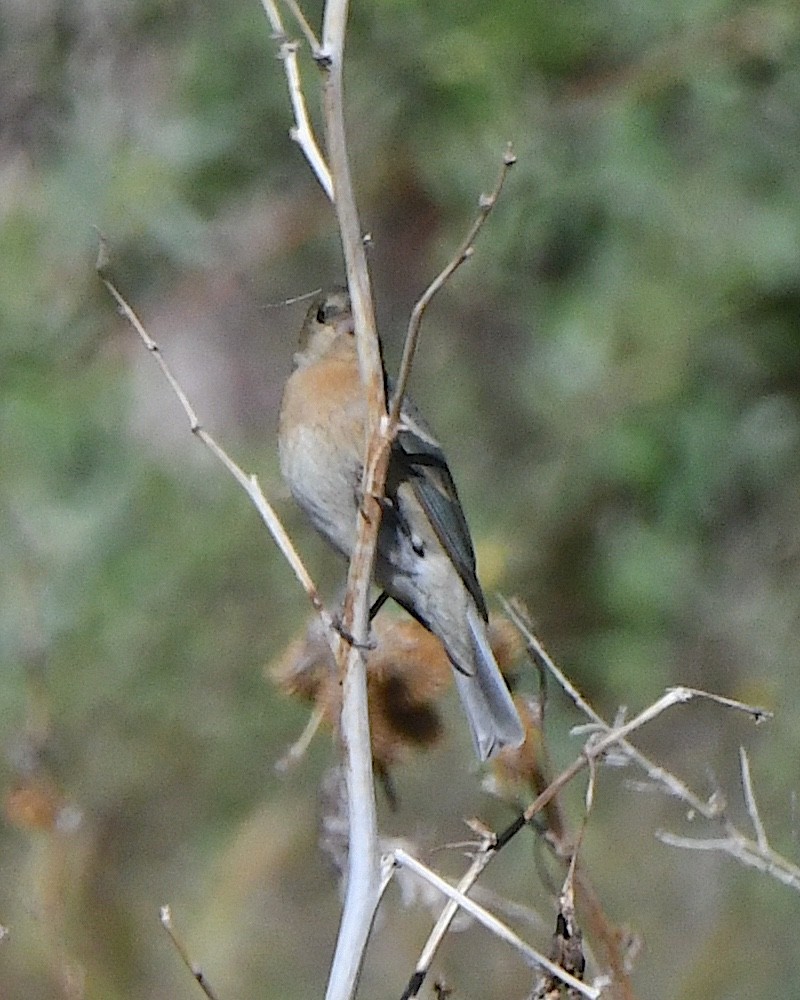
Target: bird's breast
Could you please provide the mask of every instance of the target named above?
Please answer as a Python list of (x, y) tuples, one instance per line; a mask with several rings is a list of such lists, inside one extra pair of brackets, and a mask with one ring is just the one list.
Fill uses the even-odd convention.
[(365, 439), (365, 404), (357, 366), (328, 362), (296, 369), (286, 384), (279, 421), (279, 452), (281, 471), (296, 501), (309, 517), (316, 528), (344, 555), (350, 555), (354, 544)]

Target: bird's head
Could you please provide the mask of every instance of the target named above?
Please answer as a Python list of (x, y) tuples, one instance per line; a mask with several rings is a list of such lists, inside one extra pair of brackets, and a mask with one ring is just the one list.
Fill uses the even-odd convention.
[(315, 298), (309, 309), (301, 331), (298, 352), (295, 356), (295, 363), (299, 366), (310, 364), (339, 351), (352, 351), (354, 347), (354, 325), (349, 295), (345, 288), (336, 288)]

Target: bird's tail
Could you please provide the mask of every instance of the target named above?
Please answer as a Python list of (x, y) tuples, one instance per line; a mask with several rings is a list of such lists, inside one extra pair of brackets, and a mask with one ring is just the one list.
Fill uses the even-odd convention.
[(467, 619), (473, 651), (474, 669), (468, 673), (457, 667), (454, 672), (456, 685), (461, 701), (469, 722), (476, 750), (481, 760), (486, 760), (504, 747), (519, 747), (525, 739), (524, 729), (508, 688), (489, 645), (486, 624), (475, 608), (468, 608)]

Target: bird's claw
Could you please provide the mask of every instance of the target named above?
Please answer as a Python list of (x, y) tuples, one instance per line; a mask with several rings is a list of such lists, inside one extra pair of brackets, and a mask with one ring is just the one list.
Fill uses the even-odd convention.
[(344, 627), (341, 617), (336, 616), (333, 620), (332, 624), (337, 633), (352, 647), (364, 652), (369, 652), (373, 650), (377, 647), (377, 641), (371, 633), (366, 642), (357, 641), (355, 637), (349, 630)]

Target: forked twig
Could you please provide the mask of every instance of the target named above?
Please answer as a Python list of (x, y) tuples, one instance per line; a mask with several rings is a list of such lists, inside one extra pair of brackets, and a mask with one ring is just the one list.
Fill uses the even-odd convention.
[[(642, 768), (653, 782), (661, 785), (672, 796), (686, 803), (691, 809), (708, 819), (718, 819), (722, 808), (718, 796), (712, 796), (707, 800), (701, 798), (677, 777), (652, 761), (626, 740), (621, 740), (618, 744), (628, 758)], [(594, 723), (608, 733), (612, 727), (595, 711), (553, 661), (540, 641), (532, 632), (527, 621), (518, 605), (500, 596), (504, 609), (521, 633), (535, 659), (543, 664), (579, 709)], [(704, 697), (721, 704), (749, 711), (758, 723), (771, 718), (771, 713), (762, 708), (746, 706), (715, 695), (705, 693)]]
[(656, 835), (661, 842), (671, 846), (699, 851), (718, 851), (726, 854), (743, 864), (767, 874), (796, 891), (800, 891), (800, 868), (772, 849), (768, 841), (765, 828), (758, 809), (752, 784), (748, 757), (744, 748), (740, 748), (740, 762), (743, 792), (746, 807), (756, 834), (755, 840), (744, 835), (729, 822), (725, 822), (726, 836), (711, 838), (697, 838), (681, 836), (665, 831), (657, 831)]
[(544, 790), (504, 832), (498, 835), (495, 850), (499, 850), (539, 813), (571, 780), (594, 760), (598, 759), (613, 746), (622, 742), (633, 732), (652, 721), (669, 708), (697, 699), (714, 701), (753, 716), (758, 721), (770, 715), (764, 709), (714, 695), (700, 690), (683, 686), (678, 686), (667, 690), (661, 698), (623, 725), (609, 730), (603, 722), (603, 735), (587, 744), (582, 754), (558, 776)]
[[(485, 843), (459, 884), (458, 890), (462, 895), (469, 890), (490, 861), (578, 774), (588, 766), (592, 772), (596, 763), (610, 747), (623, 741), (633, 732), (652, 721), (669, 708), (699, 697), (704, 697), (706, 693), (687, 688), (675, 688), (666, 692), (661, 698), (623, 725), (594, 736), (589, 740), (580, 756), (556, 778), (547, 787), (507, 829)], [(403, 996), (405, 1000), (416, 996), (425, 978), (433, 957), (453, 919), (456, 911), (454, 905), (448, 905), (439, 917)], [(594, 785), (592, 776), (587, 791), (587, 815), (591, 807)], [(753, 713), (753, 708), (736, 702), (736, 708)]]
[[(449, 898), (430, 933), (407, 986), (402, 995), (401, 1000), (409, 1000), (417, 996), (424, 982), (436, 954), (458, 913), (459, 905), (457, 899)], [(493, 840), (483, 842), (475, 853), (469, 868), (458, 882), (456, 888), (460, 895), (466, 897), (493, 856), (492, 848)]]
[(600, 991), (580, 981), (531, 947), (495, 916), (447, 882), (401, 848), (396, 848), (392, 855), (393, 863), (407, 868), (432, 885), (502, 940), (514, 947), (532, 966), (544, 968), (574, 990), (582, 995), (596, 1000), (600, 995)]
[[(314, 134), (306, 106), (297, 58), (298, 44), (288, 39), (275, 0), (260, 0), (270, 23), (273, 36), (279, 43), (278, 56), (283, 64), (296, 124), (289, 131), (290, 138), (300, 147), (329, 201), (333, 201), (333, 184), (330, 171)], [(319, 45), (306, 20), (296, 5), (287, 0), (308, 41), (315, 59), (319, 57)]]
[[(655, 764), (626, 740), (622, 738), (616, 742), (624, 751), (627, 758), (642, 767), (652, 781), (661, 786), (672, 796), (686, 803), (692, 810), (710, 821), (724, 824), (726, 835), (721, 837), (701, 838), (688, 837), (661, 830), (655, 833), (660, 841), (671, 846), (702, 851), (719, 851), (763, 872), (795, 890), (800, 890), (800, 868), (771, 848), (757, 805), (746, 750), (740, 747), (740, 766), (744, 800), (756, 835), (755, 840), (744, 835), (724, 818), (724, 798), (716, 792), (706, 800), (701, 799), (673, 774)], [(513, 603), (501, 598), (504, 608), (521, 632), (533, 654), (556, 679), (574, 702), (600, 729), (609, 734), (612, 730), (579, 693), (553, 662), (542, 645), (530, 630), (519, 608)], [(750, 715), (757, 725), (772, 718), (774, 714), (762, 707), (754, 706), (723, 696), (690, 688), (682, 688), (686, 700), (700, 698)], [(534, 810), (534, 802), (527, 811)]]

